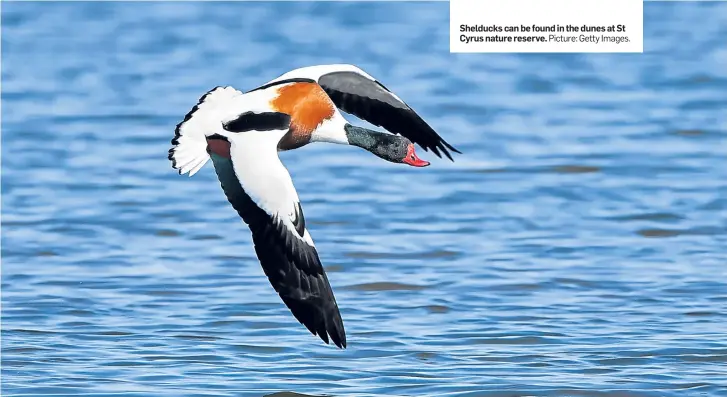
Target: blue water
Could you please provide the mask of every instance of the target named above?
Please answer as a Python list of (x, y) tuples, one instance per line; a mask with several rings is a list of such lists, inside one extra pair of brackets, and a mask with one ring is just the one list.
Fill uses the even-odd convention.
[[(283, 392), (335, 396), (727, 396), (727, 44), (727, 3), (645, 3), (644, 54), (538, 55), (448, 53), (448, 3), (2, 3), (2, 396), (260, 396)], [(424, 170), (387, 163), (359, 149), (320, 144), (281, 154), (291, 173), (342, 312), (348, 336), (346, 351), (325, 345), (294, 320), (270, 286), (254, 256), (249, 233), (225, 199), (210, 164), (192, 178), (177, 176), (166, 156), (175, 127), (202, 94), (218, 84), (250, 89), (297, 66), (339, 62), (359, 64), (410, 104), (462, 154), (452, 164), (420, 150), (434, 164)]]

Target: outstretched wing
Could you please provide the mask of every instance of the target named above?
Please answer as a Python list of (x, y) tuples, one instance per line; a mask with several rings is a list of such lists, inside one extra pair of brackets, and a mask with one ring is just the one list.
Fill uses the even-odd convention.
[(441, 159), (440, 150), (452, 161), (450, 150), (457, 153), (462, 153), (449, 144), (422, 119), (415, 111), (396, 95), (374, 78), (354, 65), (340, 64), (307, 67), (293, 70), (272, 81), (306, 78), (317, 81), (338, 108), (345, 112), (360, 118), (374, 125), (382, 127), (389, 131), (406, 137), (426, 150), (431, 150)]
[[(273, 287), (296, 318), (313, 333), (329, 344), (329, 337), (338, 347), (346, 348), (346, 338), (343, 322), (332, 290), (310, 235), (305, 226), (305, 220), (299, 199), (288, 172), (277, 156), (277, 143), (287, 131), (289, 120), (275, 113), (255, 115), (256, 120), (250, 121), (251, 114), (242, 114), (239, 120), (233, 120), (224, 124), (227, 130), (238, 131), (244, 126), (244, 132), (225, 134), (227, 138), (216, 136), (209, 139), (223, 139), (229, 143), (229, 158), (214, 152), (210, 153), (219, 180), (226, 197), (251, 230), (256, 253), (264, 271)], [(271, 123), (277, 118), (286, 125), (272, 129)], [(268, 128), (248, 129), (264, 120)]]

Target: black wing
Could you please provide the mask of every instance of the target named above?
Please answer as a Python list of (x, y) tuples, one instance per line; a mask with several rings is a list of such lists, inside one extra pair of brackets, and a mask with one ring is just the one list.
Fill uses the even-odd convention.
[(296, 207), (298, 211), (293, 222), (296, 230), (290, 230), (277, 216), (269, 214), (258, 206), (244, 190), (234, 171), (232, 160), (210, 152), (219, 181), (228, 200), (250, 229), (257, 256), (268, 279), (297, 320), (307, 327), (310, 332), (320, 337), (325, 343), (329, 343), (329, 337), (340, 348), (346, 348), (346, 337), (343, 322), (332, 290), (315, 248), (300, 238), (305, 232), (304, 216), (298, 202)]
[(356, 72), (350, 71), (338, 71), (328, 73), (321, 76), (318, 82), (339, 109), (362, 119), (374, 125), (382, 127), (391, 132), (399, 134), (418, 144), (426, 150), (431, 150), (441, 159), (440, 150), (451, 160), (453, 159), (448, 150), (461, 153), (444, 140), (411, 108), (380, 83)]

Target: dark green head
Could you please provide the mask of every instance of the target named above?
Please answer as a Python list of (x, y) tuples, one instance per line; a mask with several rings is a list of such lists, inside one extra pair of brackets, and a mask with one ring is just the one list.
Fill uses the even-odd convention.
[(368, 151), (385, 160), (395, 163), (403, 163), (417, 167), (424, 167), (430, 164), (429, 162), (419, 159), (415, 152), (413, 143), (408, 139), (402, 136), (379, 132), (359, 127), (353, 126), (347, 123), (344, 128), (350, 145), (358, 146)]

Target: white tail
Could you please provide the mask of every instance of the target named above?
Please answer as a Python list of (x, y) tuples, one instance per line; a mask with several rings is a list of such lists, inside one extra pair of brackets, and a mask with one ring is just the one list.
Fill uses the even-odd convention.
[(243, 93), (231, 87), (224, 87), (218, 86), (208, 92), (200, 98), (198, 102), (185, 117), (183, 121), (176, 126), (175, 135), (171, 142), (173, 146), (169, 151), (168, 159), (172, 162), (172, 167), (178, 170), (180, 175), (188, 172), (190, 177), (198, 172), (207, 162), (210, 158), (207, 152), (207, 144), (206, 137), (215, 134), (220, 130), (225, 104), (229, 104), (231, 99), (239, 97)]

